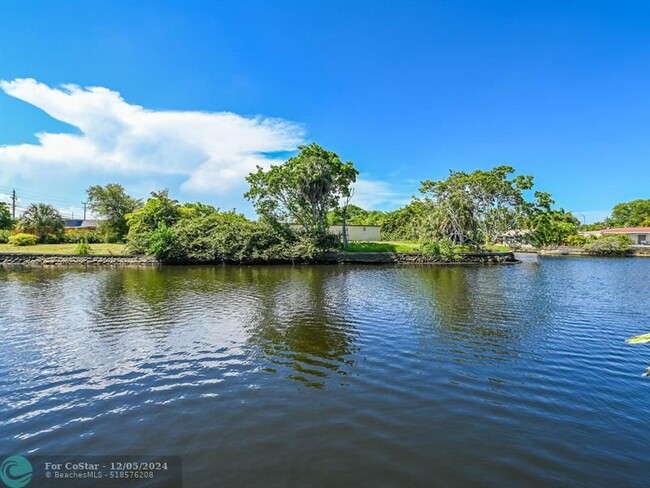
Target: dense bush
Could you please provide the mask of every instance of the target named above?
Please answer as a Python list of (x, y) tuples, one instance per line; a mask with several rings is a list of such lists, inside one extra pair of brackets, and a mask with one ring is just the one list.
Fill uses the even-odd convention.
[(150, 238), (157, 239), (162, 236), (179, 220), (181, 216), (181, 207), (178, 201), (169, 198), (167, 189), (159, 192), (152, 192), (151, 196), (143, 206), (126, 215), (126, 220), (128, 224), (127, 244), (129, 251), (138, 254), (147, 252), (154, 255), (163, 250), (158, 248), (156, 253), (149, 252), (150, 244)]
[(8, 230), (0, 230), (0, 244), (5, 244), (9, 242), (9, 239), (11, 235), (11, 232)]
[(41, 237), (40, 242), (46, 244), (57, 244), (63, 241), (63, 235), (61, 234), (48, 234)]
[(314, 238), (292, 231), (288, 226), (263, 220), (257, 222), (246, 219), (243, 215), (232, 212), (219, 212), (213, 209), (208, 212), (194, 213), (192, 217), (181, 218), (171, 226), (163, 221), (159, 221), (157, 229), (145, 233), (143, 238), (130, 233), (129, 246), (143, 247), (145, 253), (163, 261), (199, 261), (208, 262), (221, 261), (244, 262), (283, 260), (309, 260), (328, 250), (340, 248), (340, 242), (337, 236), (326, 234)]
[(564, 243), (570, 246), (583, 246), (587, 243), (587, 239), (584, 235), (574, 234), (576, 235), (571, 235), (565, 238), (565, 239)]
[(92, 229), (85, 230), (81, 229), (74, 229), (66, 231), (62, 238), (62, 242), (72, 244), (81, 243), (79, 242), (85, 241), (90, 244), (95, 244), (104, 242), (104, 237), (99, 231)]
[(458, 258), (458, 254), (455, 244), (448, 238), (443, 238), (443, 239), (425, 242), (420, 247), (422, 254), (426, 255), (429, 259), (448, 262), (456, 260)]
[(36, 245), (37, 241), (36, 235), (23, 233), (19, 233), (12, 236), (8, 240), (9, 244), (16, 246), (29, 246)]
[(630, 240), (626, 235), (617, 235), (608, 235), (586, 243), (582, 248), (586, 252), (597, 255), (603, 255), (620, 256), (628, 254), (630, 251)]

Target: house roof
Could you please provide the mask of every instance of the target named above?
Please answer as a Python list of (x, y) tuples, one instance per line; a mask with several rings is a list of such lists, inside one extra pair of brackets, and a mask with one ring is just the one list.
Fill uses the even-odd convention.
[(85, 220), (81, 219), (68, 219), (64, 221), (64, 228), (96, 228), (98, 225), (98, 220), (88, 219)]
[(650, 233), (650, 227), (623, 227), (621, 228), (614, 228), (604, 229), (600, 232), (604, 234), (616, 234), (639, 233)]

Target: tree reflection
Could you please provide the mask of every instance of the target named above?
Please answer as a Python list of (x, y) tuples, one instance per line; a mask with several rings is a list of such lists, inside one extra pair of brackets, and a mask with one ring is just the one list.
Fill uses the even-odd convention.
[[(355, 331), (345, 316), (346, 297), (344, 284), (336, 281), (345, 279), (345, 274), (326, 266), (305, 266), (280, 270), (272, 268), (258, 268), (257, 277), (264, 288), (260, 296), (257, 320), (248, 327), (250, 335), (249, 343), (256, 345), (272, 363), (282, 369), (289, 368), (293, 370), (288, 377), (310, 387), (323, 388), (331, 374), (347, 374), (343, 366), (355, 363), (350, 357), (356, 350), (354, 339)], [(277, 370), (272, 367), (269, 371)]]

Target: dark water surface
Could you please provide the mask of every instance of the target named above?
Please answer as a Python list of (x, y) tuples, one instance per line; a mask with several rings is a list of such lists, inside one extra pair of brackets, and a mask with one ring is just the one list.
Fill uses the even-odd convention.
[(527, 258), (523, 264), (497, 267), (364, 267), (346, 266), (204, 267), (152, 269), (36, 270), (0, 270), (0, 451), (4, 454), (133, 454), (182, 455), (185, 486), (648, 486), (650, 482), (650, 380), (640, 376), (650, 362), (650, 347), (626, 345), (625, 338), (650, 331), (650, 259)]

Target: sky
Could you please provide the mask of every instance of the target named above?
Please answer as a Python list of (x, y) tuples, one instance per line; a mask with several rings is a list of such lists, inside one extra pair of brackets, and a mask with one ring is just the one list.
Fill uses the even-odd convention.
[(54, 1), (2, 0), (0, 10), (0, 200), (16, 188), (19, 208), (41, 200), (55, 205), (65, 214), (79, 216), (88, 186), (120, 182), (132, 195), (142, 197), (165, 187), (180, 201), (201, 201), (253, 215), (252, 207), (242, 196), (246, 188), (245, 176), (258, 165), (278, 164), (292, 155), (300, 144), (314, 141), (354, 163), (360, 172), (353, 203), (367, 208), (388, 210), (402, 206), (417, 194), (421, 179), (443, 179), (451, 169), (469, 171), (507, 164), (535, 177), (535, 189), (551, 192), (558, 205), (589, 223), (603, 218), (616, 203), (650, 196), (650, 2), (549, 1), (279, 1)]

